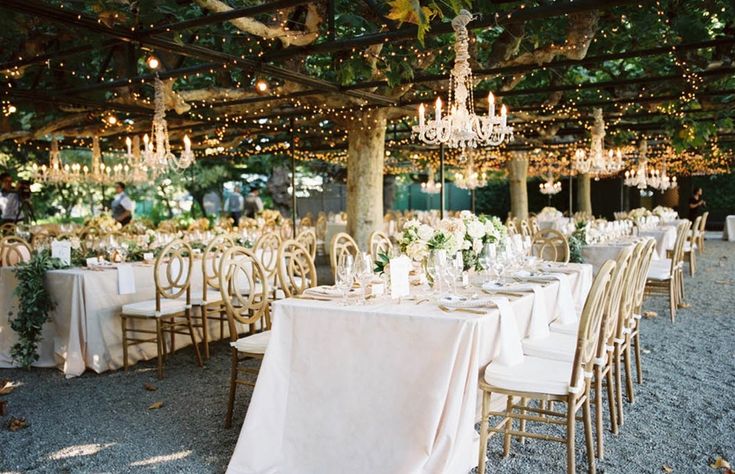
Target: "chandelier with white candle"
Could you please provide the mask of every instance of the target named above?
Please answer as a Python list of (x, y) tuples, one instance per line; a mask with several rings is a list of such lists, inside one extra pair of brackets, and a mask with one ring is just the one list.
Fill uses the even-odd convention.
[(470, 157), (464, 172), (457, 172), (454, 176), (454, 183), (459, 189), (472, 190), (484, 187), (487, 185), (487, 180), (484, 172), (476, 170), (473, 158)]
[(549, 174), (548, 175), (545, 182), (539, 185), (539, 190), (542, 194), (551, 196), (559, 193), (562, 189), (562, 185), (560, 181), (555, 181), (553, 175)]
[(428, 173), (428, 178), (427, 182), (422, 182), (420, 186), (421, 188), (421, 192), (428, 194), (437, 194), (441, 192), (442, 184), (435, 181), (434, 176), (434, 170), (431, 168), (429, 168)]
[(496, 146), (507, 140), (513, 140), (513, 128), (507, 125), (507, 108), (502, 105), (500, 116), (496, 115), (494, 97), (491, 92), (488, 97), (488, 112), (485, 116), (474, 114), (474, 88), (472, 71), (469, 65), (468, 34), (466, 26), (474, 17), (466, 10), (462, 10), (451, 22), (456, 35), (455, 44), (455, 62), (450, 77), (449, 87), (448, 114), (442, 115), (442, 98), (436, 98), (434, 119), (426, 120), (426, 110), (422, 103), (419, 107), (419, 124), (412, 127), (413, 136), (425, 143), (434, 145), (443, 144), (451, 148), (475, 148), (479, 146)]
[(152, 124), (151, 137), (144, 135), (144, 146), (143, 159), (147, 167), (157, 174), (162, 174), (169, 170), (180, 170), (185, 169), (192, 165), (195, 158), (191, 148), (191, 142), (188, 136), (184, 136), (184, 142), (185, 148), (180, 157), (176, 157), (171, 151), (165, 113), (165, 99), (163, 83), (157, 76), (154, 81), (154, 115)]
[(660, 170), (656, 169), (648, 170), (647, 149), (647, 139), (642, 139), (639, 148), (638, 166), (637, 169), (625, 171), (624, 185), (631, 187), (636, 187), (644, 192), (649, 187), (663, 192), (669, 189), (675, 189), (678, 185), (677, 178), (668, 176), (667, 171), (666, 163), (664, 162)]
[(623, 169), (624, 165), (621, 149), (618, 149), (615, 153), (612, 149), (606, 153), (604, 149), (605, 125), (601, 108), (595, 108), (593, 111), (594, 123), (591, 132), (591, 140), (589, 153), (582, 149), (577, 149), (575, 153), (574, 167), (576, 171), (582, 174), (593, 174), (597, 176), (615, 174)]

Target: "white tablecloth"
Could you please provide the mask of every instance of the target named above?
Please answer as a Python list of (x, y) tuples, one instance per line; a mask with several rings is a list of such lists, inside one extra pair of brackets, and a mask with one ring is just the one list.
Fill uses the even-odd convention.
[(730, 215), (726, 217), (723, 232), (723, 239), (730, 241), (735, 241), (735, 215)]
[[(156, 298), (152, 265), (134, 264), (132, 268), (135, 276), (136, 294), (118, 295), (117, 269), (97, 271), (82, 269), (56, 270), (47, 273), (45, 284), (56, 306), (42, 332), (43, 337), (38, 350), (40, 358), (34, 365), (40, 367), (58, 367), (68, 377), (81, 375), (87, 367), (99, 373), (123, 367), (121, 322), (119, 315), (124, 304)], [(16, 333), (10, 328), (9, 311), (15, 311), (17, 300), (13, 294), (17, 281), (11, 268), (2, 267), (0, 273), (0, 368), (14, 367), (9, 351), (17, 339)], [(129, 358), (131, 364), (141, 360), (148, 360), (156, 357), (156, 345), (151, 343), (130, 347)], [(195, 261), (192, 274), (192, 295), (201, 294), (202, 282), (201, 261)], [(212, 321), (209, 326), (209, 341), (219, 339), (219, 323)], [(176, 348), (192, 344), (188, 337), (180, 335), (176, 338)], [(229, 334), (225, 324), (225, 337)]]
[(650, 237), (656, 239), (656, 252), (659, 258), (666, 258), (667, 250), (673, 249), (676, 239), (676, 226), (672, 225), (662, 225), (654, 229), (646, 230), (640, 230), (637, 234), (641, 237)]
[[(230, 462), (228, 473), (297, 473), (301, 474), (360, 473), (466, 473), (477, 464), (477, 437), (474, 426), (479, 417), (477, 378), (484, 365), (519, 343), (528, 333), (535, 296), (531, 294), (511, 302), (511, 322), (501, 317), (497, 309), (490, 309), (487, 315), (441, 312), (432, 302), (418, 305), (411, 301), (400, 304), (384, 299), (367, 306), (343, 306), (338, 303), (289, 299), (275, 303), (272, 334), (236, 449)], [(548, 306), (555, 306), (560, 282), (553, 281), (540, 291)], [(570, 264), (567, 268), (577, 268), (581, 274), (572, 275), (569, 280), (591, 281), (591, 266)], [(550, 310), (548, 320), (555, 319), (554, 310)]]
[(623, 240), (586, 245), (582, 247), (582, 257), (584, 262), (593, 266), (594, 272), (596, 274), (603, 264), (608, 260), (617, 260), (619, 254), (625, 247), (633, 247), (636, 243), (634, 239), (625, 239)]

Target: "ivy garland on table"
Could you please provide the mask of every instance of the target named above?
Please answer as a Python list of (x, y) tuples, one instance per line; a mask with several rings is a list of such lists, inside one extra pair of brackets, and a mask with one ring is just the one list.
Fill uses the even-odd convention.
[(586, 245), (587, 237), (587, 222), (581, 221), (576, 224), (575, 230), (571, 235), (569, 239), (570, 258), (570, 262), (575, 263), (583, 263), (582, 248), (585, 243)]
[(47, 250), (32, 253), (28, 262), (19, 263), (13, 270), (18, 282), (14, 293), (18, 299), (18, 310), (14, 318), (12, 311), (9, 313), (11, 321), (11, 328), (18, 334), (18, 340), (11, 349), (11, 355), (14, 361), (23, 367), (29, 369), (33, 363), (39, 359), (37, 348), (41, 338), (41, 331), (55, 305), (50, 296), (44, 284), (44, 278), (47, 271), (68, 267), (56, 258), (52, 258)]

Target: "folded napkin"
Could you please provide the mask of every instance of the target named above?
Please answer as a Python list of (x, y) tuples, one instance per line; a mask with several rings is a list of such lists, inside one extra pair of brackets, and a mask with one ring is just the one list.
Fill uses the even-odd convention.
[(559, 281), (559, 289), (557, 294), (556, 311), (555, 318), (562, 324), (568, 324), (577, 320), (574, 297), (573, 297), (568, 275), (560, 273), (555, 273), (548, 276)]
[(549, 308), (546, 303), (543, 291), (540, 286), (533, 286), (534, 296), (531, 319), (529, 329), (528, 338), (532, 339), (541, 338), (549, 337), (549, 323), (551, 318), (549, 316)]
[(118, 281), (118, 294), (121, 295), (134, 294), (136, 291), (135, 284), (135, 280), (133, 268), (131, 264), (124, 264), (122, 263), (117, 265)]
[[(326, 297), (342, 297), (342, 291), (335, 286), (322, 285), (324, 286), (318, 286), (313, 288), (309, 288), (304, 291), (304, 295), (308, 295)], [(355, 294), (361, 290), (355, 288), (351, 288), (348, 292), (348, 296), (352, 294)]]
[(491, 283), (489, 282), (482, 285), (482, 289), (488, 292), (507, 291), (514, 291), (519, 292), (530, 291), (535, 290), (539, 285), (527, 282), (499, 283)]
[(450, 295), (439, 298), (438, 303), (449, 308), (479, 308), (489, 306), (492, 302), (492, 298), (484, 297), (475, 298), (453, 295)]
[(499, 321), (499, 335), (500, 343), (495, 356), (493, 362), (503, 365), (510, 366), (517, 365), (523, 361), (523, 353), (521, 340), (515, 320), (515, 315), (508, 298), (502, 297), (493, 297), (488, 298), (498, 309), (500, 314)]

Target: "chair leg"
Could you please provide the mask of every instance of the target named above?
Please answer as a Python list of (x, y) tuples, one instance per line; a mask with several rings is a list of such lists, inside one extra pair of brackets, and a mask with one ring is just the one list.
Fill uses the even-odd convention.
[(619, 433), (618, 432), (615, 395), (614, 392), (613, 371), (613, 368), (614, 367), (610, 366), (606, 374), (606, 380), (608, 396), (609, 412), (610, 413), (611, 431), (615, 434)]
[(204, 350), (204, 358), (209, 361), (210, 355), (208, 335), (208, 310), (206, 305), (201, 306), (202, 331), (202, 335)]
[(589, 393), (583, 405), (583, 417), (585, 433), (585, 440), (587, 453), (588, 467), (588, 472), (591, 474), (595, 474), (595, 456), (594, 452), (592, 428)]
[(163, 336), (161, 322), (160, 318), (156, 318), (156, 325), (157, 363), (157, 370), (159, 379), (163, 379), (163, 350), (162, 344), (166, 344), (163, 341)]
[[(521, 432), (525, 432), (526, 426), (526, 421), (523, 417), (520, 420), (520, 430)], [(525, 408), (527, 406), (528, 400), (525, 398), (521, 398), (520, 405)], [(521, 436), (520, 435), (519, 440), (523, 445), (525, 442), (525, 437)], [(521, 414), (525, 415), (526, 411), (525, 410), (521, 410)]]
[(694, 275), (696, 271), (696, 259), (695, 252), (692, 250), (689, 255), (689, 262), (690, 276)]
[(190, 336), (194, 347), (196, 360), (199, 367), (203, 367), (201, 355), (196, 340), (194, 333), (191, 317), (189, 310), (187, 309), (185, 313), (186, 318)]
[(490, 401), (491, 393), (483, 391), (482, 396), (482, 407), (480, 425), (480, 442), (479, 449), (478, 474), (484, 474), (486, 467), (487, 448), (488, 436), (488, 414), (490, 407)]
[(630, 336), (628, 336), (624, 353), (624, 358), (626, 377), (626, 392), (629, 403), (633, 404), (635, 402), (633, 388), (632, 372), (631, 367), (631, 343)]
[(238, 364), (239, 363), (237, 350), (232, 348), (231, 365), (230, 384), (229, 391), (228, 404), (225, 424), (225, 428), (231, 428), (233, 415), (237, 384)]
[(511, 418), (512, 412), (512, 396), (507, 396), (506, 416), (507, 420), (506, 422), (504, 436), (503, 452), (503, 456), (506, 457), (509, 455), (510, 449), (511, 437), (509, 432), (512, 430), (513, 424), (513, 419)]
[(622, 427), (624, 422), (624, 418), (622, 396), (622, 387), (621, 348), (619, 344), (616, 343), (614, 353), (615, 382), (615, 387), (617, 404), (618, 426)]
[(575, 395), (570, 394), (567, 399), (567, 474), (575, 474), (575, 426), (576, 422), (575, 401)]
[(635, 345), (635, 352), (637, 380), (638, 384), (643, 384), (642, 365), (641, 357), (640, 334), (640, 329), (639, 327), (635, 334), (633, 341)]
[(604, 454), (604, 448), (603, 431), (602, 427), (603, 423), (602, 404), (602, 380), (600, 366), (596, 364), (594, 371), (595, 404), (595, 417), (597, 441), (596, 450), (596, 456), (602, 461)]
[(128, 356), (128, 352), (127, 329), (127, 318), (123, 315), (121, 315), (122, 334), (123, 352), (123, 363), (124, 371), (127, 372), (129, 367)]
[(670, 280), (669, 287), (670, 311), (670, 318), (672, 323), (676, 322), (675, 321), (677, 302), (676, 282), (674, 280), (675, 277)]

